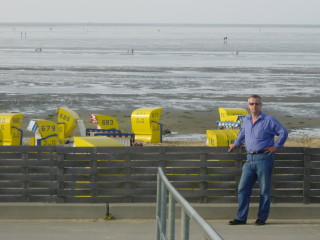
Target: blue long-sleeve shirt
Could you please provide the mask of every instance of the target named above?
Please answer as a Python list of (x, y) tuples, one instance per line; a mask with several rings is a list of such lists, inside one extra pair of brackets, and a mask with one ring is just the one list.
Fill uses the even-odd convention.
[[(242, 126), (238, 136), (234, 143), (236, 147), (240, 146), (245, 142), (245, 147), (247, 152), (255, 152), (260, 151), (267, 147), (274, 146), (278, 148), (283, 146), (288, 136), (288, 132), (286, 129), (278, 120), (271, 116), (261, 112), (257, 120), (253, 125), (252, 120), (252, 116), (248, 115), (244, 118)], [(274, 142), (274, 136), (278, 136), (277, 142)]]

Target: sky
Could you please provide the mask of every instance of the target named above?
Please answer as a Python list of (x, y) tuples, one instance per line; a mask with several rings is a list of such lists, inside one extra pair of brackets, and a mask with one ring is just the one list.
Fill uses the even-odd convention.
[(320, 24), (320, 0), (0, 0), (0, 23), (15, 22), (38, 22), (42, 23), (51, 22), (63, 22), (82, 23), (86, 22), (97, 23), (182, 23), (205, 24), (310, 24), (315, 25)]

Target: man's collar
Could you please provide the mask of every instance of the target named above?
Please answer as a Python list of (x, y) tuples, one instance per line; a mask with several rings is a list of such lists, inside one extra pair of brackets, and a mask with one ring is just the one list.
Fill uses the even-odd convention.
[[(259, 117), (258, 115), (258, 119), (261, 119), (259, 118), (264, 119), (265, 115), (263, 112), (260, 112)], [(252, 119), (252, 114), (249, 114), (249, 118)]]

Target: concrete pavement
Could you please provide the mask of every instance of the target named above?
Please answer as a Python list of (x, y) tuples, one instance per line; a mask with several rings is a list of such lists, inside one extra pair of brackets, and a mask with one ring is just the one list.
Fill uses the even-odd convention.
[[(127, 203), (95, 204), (59, 203), (0, 203), (0, 219), (96, 219), (103, 218), (109, 214), (118, 219), (154, 219), (156, 211), (156, 204), (152, 203)], [(271, 209), (270, 218), (277, 219), (320, 219), (320, 204), (291, 204), (277, 203), (271, 205)], [(195, 210), (205, 219), (230, 219), (234, 218), (237, 208), (237, 204), (225, 204), (211, 203), (209, 204), (192, 204)], [(258, 209), (258, 204), (250, 204), (249, 218), (255, 219)], [(179, 206), (177, 210), (179, 213)]]
[[(65, 219), (61, 220), (56, 219), (54, 220), (2, 220), (0, 222), (0, 239), (9, 240), (65, 240), (152, 240), (156, 239), (155, 221), (151, 219), (127, 219), (106, 221), (102, 220), (92, 220), (88, 219), (78, 220)], [(232, 226), (228, 225), (226, 220), (210, 220), (208, 221), (225, 240), (302, 240), (320, 240), (320, 220), (286, 220), (270, 219), (267, 225), (261, 226), (257, 226), (253, 225), (254, 219), (250, 220), (248, 225)], [(201, 239), (201, 234), (195, 225), (191, 223), (190, 234), (190, 239)], [(180, 239), (179, 231), (180, 227), (180, 221), (176, 221), (177, 235), (176, 239)]]
[[(61, 240), (104, 240), (108, 239), (113, 240), (124, 240), (128, 239), (133, 240), (156, 239), (155, 204), (70, 204), (38, 203), (0, 203), (0, 239), (11, 240), (54, 240), (58, 239)], [(257, 204), (252, 204), (250, 211), (250, 218), (247, 225), (235, 226), (228, 225), (228, 221), (233, 219), (237, 208), (237, 204), (193, 204), (193, 206), (213, 227), (223, 238), (228, 240), (239, 239), (251, 240), (255, 239), (264, 240), (271, 239), (282, 240), (316, 240), (320, 239), (320, 204), (272, 204), (270, 218), (265, 226), (255, 226), (254, 223), (257, 210)], [(201, 239), (201, 233), (198, 227), (191, 220), (190, 235), (190, 239)], [(179, 238), (180, 219), (176, 221), (177, 240)], [(113, 216), (113, 220), (104, 220), (106, 215)], [(181, 216), (178, 212), (177, 216)]]

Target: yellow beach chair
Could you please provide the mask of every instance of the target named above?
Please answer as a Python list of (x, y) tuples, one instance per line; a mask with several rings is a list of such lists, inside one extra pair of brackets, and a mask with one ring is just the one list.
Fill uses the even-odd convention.
[(43, 146), (56, 145), (59, 143), (58, 134), (58, 127), (56, 123), (52, 121), (40, 119), (34, 119), (30, 121), (27, 129), (30, 131), (35, 133), (35, 137), (30, 139), (30, 145)]
[(218, 111), (219, 111), (220, 121), (224, 121), (235, 122), (241, 121), (243, 116), (248, 114), (248, 112), (246, 109), (240, 108), (219, 108)]
[(64, 143), (66, 137), (67, 138), (71, 138), (72, 135), (74, 131), (77, 127), (78, 126), (77, 121), (80, 120), (80, 116), (77, 113), (70, 109), (66, 107), (59, 107), (58, 110), (57, 114), (58, 128), (58, 133), (59, 139), (61, 143)]
[(0, 113), (0, 130), (2, 133), (3, 137), (2, 141), (3, 145), (22, 145), (23, 131), (20, 129), (22, 124), (23, 114), (17, 113)]
[(133, 111), (131, 115), (132, 132), (135, 134), (135, 140), (144, 141), (142, 142), (158, 143), (162, 142), (162, 127), (160, 123), (159, 123), (162, 111), (162, 108), (141, 108)]
[(74, 143), (74, 147), (121, 147), (125, 146), (125, 145), (111, 138), (103, 136), (86, 136), (84, 137), (73, 137)]

